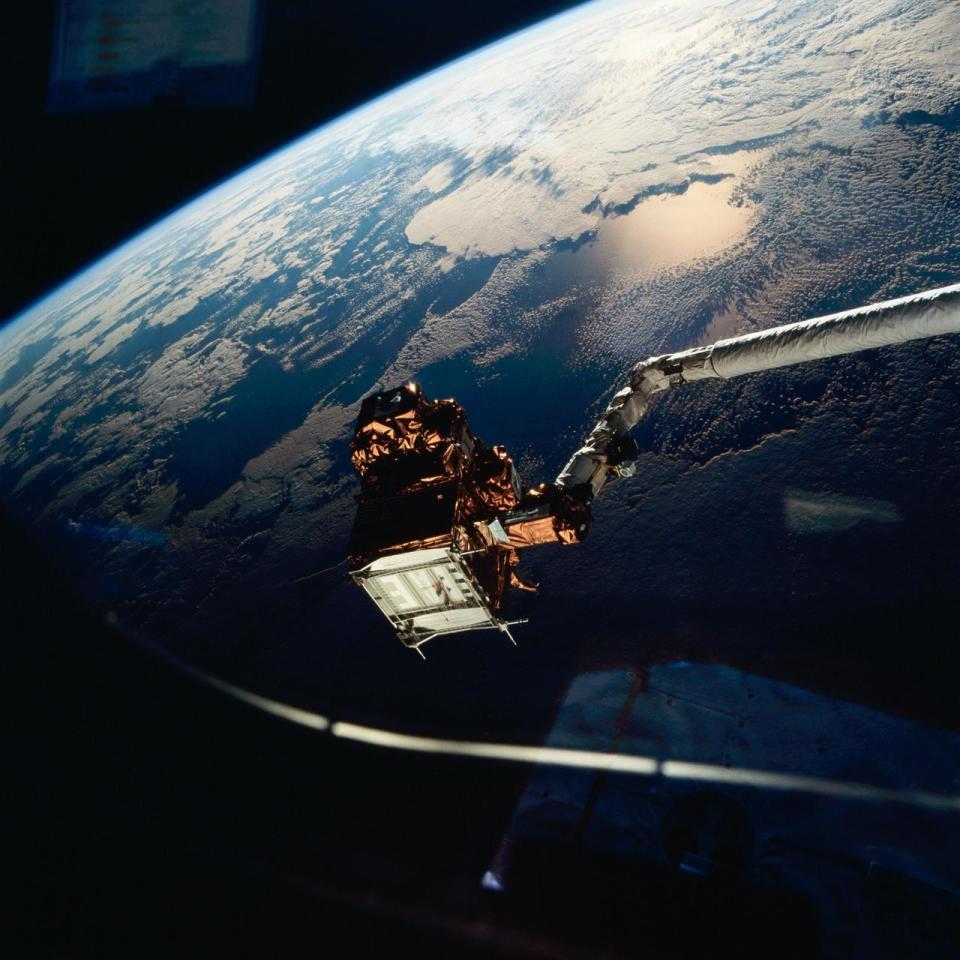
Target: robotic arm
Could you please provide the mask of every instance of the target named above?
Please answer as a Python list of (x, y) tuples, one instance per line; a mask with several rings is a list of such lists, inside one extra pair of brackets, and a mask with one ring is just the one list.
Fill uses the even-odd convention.
[(648, 358), (638, 363), (631, 372), (628, 384), (616, 394), (581, 448), (570, 459), (557, 478), (556, 485), (568, 491), (582, 491), (588, 500), (597, 494), (611, 472), (627, 473), (621, 462), (629, 458), (628, 435), (646, 413), (653, 396), (674, 386), (706, 379), (726, 379), (770, 369), (960, 331), (960, 283), (943, 288), (720, 341), (712, 345)]
[(430, 401), (417, 384), (410, 383), (364, 399), (351, 448), (351, 458), (363, 481), (348, 553), (351, 575), (390, 621), (402, 642), (422, 654), (421, 645), (437, 635), (492, 628), (509, 634), (509, 623), (500, 617), (508, 588), (534, 589), (517, 574), (521, 550), (549, 543), (576, 544), (583, 540), (590, 528), (590, 504), (610, 475), (631, 475), (637, 447), (629, 436), (657, 394), (686, 382), (719, 379), (960, 331), (960, 283), (920, 294), (779, 327), (680, 352), (647, 358), (633, 367), (627, 384), (614, 396), (599, 422), (553, 483), (524, 488), (504, 447), (488, 447), (470, 431), (463, 409), (453, 400)]

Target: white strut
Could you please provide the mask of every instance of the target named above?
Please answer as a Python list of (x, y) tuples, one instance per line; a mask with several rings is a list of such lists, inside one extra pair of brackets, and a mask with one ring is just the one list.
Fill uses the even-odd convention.
[(628, 384), (614, 396), (599, 422), (556, 479), (556, 484), (569, 490), (589, 484), (591, 495), (596, 496), (609, 474), (608, 452), (616, 441), (626, 436), (645, 414), (652, 397), (672, 386), (703, 379), (725, 379), (779, 367), (960, 331), (960, 283), (950, 286), (724, 340), (712, 345), (648, 358), (632, 368)]

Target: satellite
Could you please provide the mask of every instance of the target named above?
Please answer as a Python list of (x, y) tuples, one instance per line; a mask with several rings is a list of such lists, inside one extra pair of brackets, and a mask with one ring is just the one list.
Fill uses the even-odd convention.
[(429, 400), (416, 382), (367, 397), (362, 403), (351, 445), (351, 459), (363, 482), (347, 555), (351, 576), (388, 619), (402, 643), (423, 655), (422, 645), (438, 636), (479, 629), (497, 629), (513, 640), (509, 628), (518, 622), (502, 618), (505, 597), (511, 588), (535, 590), (517, 571), (522, 551), (550, 542), (576, 546), (587, 536), (591, 523), (591, 503), (610, 477), (633, 475), (637, 448), (630, 435), (657, 394), (700, 380), (730, 378), (776, 368), (960, 331), (960, 284), (719, 341), (712, 345), (644, 359), (632, 368), (627, 384), (616, 393), (597, 424), (554, 481), (524, 487), (505, 447), (485, 445), (470, 429), (463, 408), (451, 399)]

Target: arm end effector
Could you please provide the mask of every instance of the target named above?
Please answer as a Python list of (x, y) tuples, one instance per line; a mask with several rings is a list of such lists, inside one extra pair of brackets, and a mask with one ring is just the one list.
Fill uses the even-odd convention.
[(600, 420), (593, 429), (582, 446), (569, 460), (555, 481), (558, 487), (589, 500), (598, 494), (606, 480), (611, 476), (632, 476), (635, 471), (634, 462), (638, 454), (637, 442), (629, 435), (645, 414), (653, 397), (673, 385), (716, 376), (709, 363), (710, 348), (698, 348), (681, 353), (652, 357), (638, 363), (631, 371), (628, 384), (614, 395)]

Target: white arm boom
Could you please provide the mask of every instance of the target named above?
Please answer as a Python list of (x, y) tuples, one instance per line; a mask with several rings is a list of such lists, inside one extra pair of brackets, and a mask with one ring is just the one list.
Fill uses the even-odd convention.
[(563, 468), (555, 483), (568, 489), (590, 484), (593, 496), (600, 490), (609, 472), (607, 455), (615, 441), (627, 435), (643, 417), (653, 396), (675, 385), (702, 379), (725, 379), (778, 367), (960, 331), (960, 283), (926, 292), (724, 340), (709, 346), (648, 358), (632, 368), (628, 384), (616, 394), (584, 444)]

